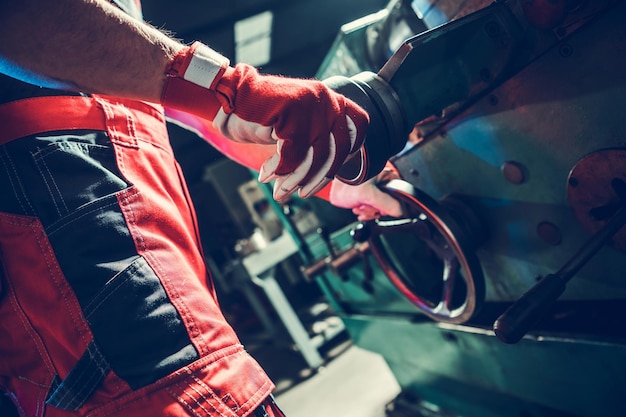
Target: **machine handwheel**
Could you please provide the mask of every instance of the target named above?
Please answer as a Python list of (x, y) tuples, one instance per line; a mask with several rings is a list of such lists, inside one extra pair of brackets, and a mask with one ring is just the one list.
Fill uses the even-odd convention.
[[(407, 217), (402, 219), (380, 219), (363, 225), (367, 230), (364, 236), (369, 240), (373, 254), (388, 277), (398, 290), (425, 314), (437, 321), (458, 324), (466, 322), (478, 311), (484, 300), (485, 287), (482, 269), (474, 250), (483, 233), (475, 227), (476, 223), (472, 211), (459, 201), (445, 200), (440, 203), (407, 182), (402, 180), (392, 180), (380, 186), (383, 190), (404, 203)], [(399, 239), (394, 246), (394, 239)], [(413, 265), (406, 266), (407, 261)], [(433, 264), (439, 265), (433, 269)]]

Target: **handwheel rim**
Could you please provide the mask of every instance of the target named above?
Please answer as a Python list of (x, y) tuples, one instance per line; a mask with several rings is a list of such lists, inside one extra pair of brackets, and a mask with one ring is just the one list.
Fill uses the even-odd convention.
[[(437, 201), (405, 181), (401, 180), (393, 180), (380, 187), (386, 192), (411, 206), (426, 217), (444, 239), (450, 250), (455, 256), (452, 260), (444, 259), (443, 285), (441, 299), (436, 304), (418, 294), (406, 284), (406, 280), (398, 270), (388, 255), (381, 238), (380, 233), (373, 234), (369, 239), (372, 252), (384, 272), (392, 283), (401, 293), (408, 300), (427, 316), (437, 321), (455, 324), (465, 323), (473, 317), (479, 310), (484, 300), (485, 290), (484, 279), (479, 260), (474, 251), (472, 240), (445, 209), (441, 207)], [(465, 285), (466, 297), (461, 305), (452, 308), (451, 296), (457, 277), (460, 277)], [(455, 259), (458, 263), (458, 268), (451, 264)], [(453, 273), (458, 270), (462, 272)]]

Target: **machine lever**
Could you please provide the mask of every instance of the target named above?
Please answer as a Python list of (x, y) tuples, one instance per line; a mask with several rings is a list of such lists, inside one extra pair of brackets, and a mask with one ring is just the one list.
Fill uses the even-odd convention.
[[(307, 267), (302, 269), (302, 271), (307, 278), (315, 278), (328, 270), (332, 272), (336, 275), (342, 277), (346, 270), (358, 263), (363, 261), (367, 261), (366, 255), (370, 249), (370, 246), (368, 242), (364, 242), (356, 245), (335, 255), (331, 255), (319, 260), (313, 264)], [(366, 276), (368, 273), (366, 270), (365, 272)]]
[(306, 277), (312, 278), (316, 277), (329, 270), (336, 275), (342, 277), (346, 271), (357, 263), (363, 261), (367, 261), (366, 256), (370, 249), (369, 242), (363, 241), (347, 249), (340, 251), (336, 251), (331, 242), (328, 232), (323, 228), (318, 228), (317, 231), (327, 248), (329, 255), (321, 259), (309, 266), (301, 270)]
[(599, 249), (619, 231), (626, 222), (626, 205), (623, 201), (621, 206), (607, 223), (586, 242), (578, 251), (557, 273), (548, 275), (544, 277), (518, 300), (509, 307), (495, 322), (493, 328), (496, 335), (502, 342), (511, 344), (516, 343), (546, 314), (552, 305), (561, 295), (565, 290), (566, 284), (596, 253)]

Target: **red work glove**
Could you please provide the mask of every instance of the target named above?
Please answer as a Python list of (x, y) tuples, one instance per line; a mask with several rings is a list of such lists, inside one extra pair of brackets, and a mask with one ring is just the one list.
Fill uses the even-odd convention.
[(238, 142), (276, 144), (276, 153), (264, 162), (259, 174), (259, 181), (266, 182), (276, 179), (274, 187), (274, 198), (280, 201), (298, 189), (300, 197), (308, 197), (321, 189), (332, 179), (343, 163), (361, 147), (369, 121), (369, 116), (360, 106), (316, 80), (308, 80), (258, 74), (255, 68), (242, 63), (230, 68), (228, 60), (206, 46), (197, 42), (177, 55), (167, 70), (167, 79), (162, 98), (162, 105), (188, 112), (213, 121), (213, 125), (227, 137)]

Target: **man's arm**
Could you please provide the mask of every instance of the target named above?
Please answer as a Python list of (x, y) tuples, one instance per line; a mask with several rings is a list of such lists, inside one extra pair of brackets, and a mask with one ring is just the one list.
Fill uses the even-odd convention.
[[(200, 82), (201, 88), (197, 86), (198, 71), (187, 81), (187, 67), (176, 68), (178, 76), (166, 77), (166, 69), (195, 58), (195, 51), (148, 24), (135, 20), (105, 0), (3, 0), (0, 4), (0, 71), (16, 77), (15, 66), (55, 81), (41, 85), (55, 88), (61, 83), (75, 90), (156, 102), (209, 120), (231, 139), (249, 144), (245, 145), (213, 140), (216, 134), (203, 136), (228, 156), (260, 171), (263, 182), (275, 179), (275, 197), (279, 200), (298, 189), (310, 196), (330, 180), (346, 156), (360, 146), (367, 122), (367, 114), (355, 104), (314, 81), (262, 76), (243, 66), (228, 69), (230, 76), (221, 78), (222, 88)], [(216, 123), (214, 114), (204, 108), (207, 102), (210, 108), (224, 106)], [(243, 87), (237, 95), (239, 105), (235, 103), (232, 90)], [(207, 69), (207, 63), (194, 66)], [(278, 142), (279, 146), (263, 146)], [(210, 63), (208, 73), (213, 77)]]
[(9, 60), (0, 63), (0, 71), (10, 74), (10, 65), (14, 64), (41, 75), (72, 85), (75, 90), (159, 102), (165, 79), (163, 72), (171, 58), (185, 46), (152, 26), (135, 20), (105, 0), (2, 0), (0, 4), (0, 60)]

